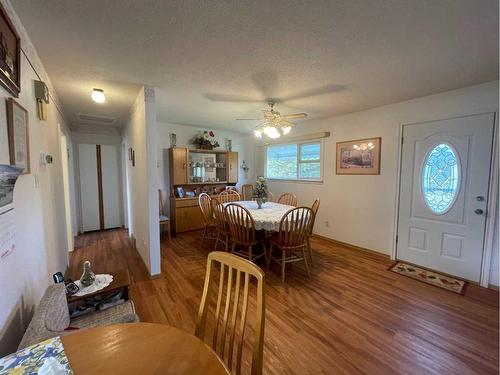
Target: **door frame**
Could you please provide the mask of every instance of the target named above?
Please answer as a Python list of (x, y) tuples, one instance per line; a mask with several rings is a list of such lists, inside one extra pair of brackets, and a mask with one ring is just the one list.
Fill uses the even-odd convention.
[(498, 136), (499, 130), (498, 113), (492, 111), (466, 115), (415, 122), (407, 123), (399, 123), (398, 136), (398, 148), (397, 153), (398, 157), (397, 164), (395, 188), (395, 197), (393, 230), (391, 256), (391, 260), (396, 260), (397, 252), (397, 240), (399, 220), (400, 191), (401, 185), (402, 152), (403, 138), (403, 131), (405, 126), (409, 126), (446, 120), (470, 117), (478, 115), (493, 114), (494, 121), (493, 128), (492, 150), (490, 162), (490, 170), (488, 192), (488, 201), (483, 246), (483, 253), (480, 278), (480, 286), (485, 287), (489, 287), (489, 280), (491, 265), (495, 225), (496, 223), (495, 216), (498, 194), (493, 193), (499, 189), (498, 181), (499, 177), (498, 171), (499, 167), (498, 146)]

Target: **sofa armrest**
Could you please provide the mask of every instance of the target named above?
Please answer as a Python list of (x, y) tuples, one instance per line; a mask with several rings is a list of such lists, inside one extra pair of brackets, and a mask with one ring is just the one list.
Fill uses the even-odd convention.
[(99, 311), (94, 312), (72, 320), (70, 322), (70, 327), (82, 329), (83, 328), (89, 328), (120, 323), (138, 322), (139, 319), (135, 312), (133, 302), (129, 300), (121, 304)]

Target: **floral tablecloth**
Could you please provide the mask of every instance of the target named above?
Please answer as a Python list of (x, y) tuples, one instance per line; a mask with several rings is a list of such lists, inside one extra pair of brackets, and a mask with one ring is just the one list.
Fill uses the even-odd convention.
[(83, 287), (78, 279), (75, 283), (80, 289), (74, 296), (82, 296), (93, 293), (102, 289), (108, 286), (113, 280), (113, 276), (109, 274), (96, 274), (96, 278), (93, 284), (87, 287)]
[[(280, 222), (285, 213), (291, 209), (295, 208), (295, 207), (272, 202), (267, 202), (263, 204), (261, 209), (258, 209), (258, 204), (254, 201), (241, 201), (237, 202), (233, 202), (239, 204), (249, 210), (254, 220), (256, 230), (263, 230), (275, 232), (279, 231)], [(223, 204), (225, 205), (229, 203)]]
[(17, 352), (0, 359), (0, 375), (34, 375), (38, 374), (40, 369), (44, 364), (46, 360), (53, 358), (60, 364), (61, 372), (72, 375), (73, 373), (69, 365), (60, 337), (56, 337), (28, 347)]

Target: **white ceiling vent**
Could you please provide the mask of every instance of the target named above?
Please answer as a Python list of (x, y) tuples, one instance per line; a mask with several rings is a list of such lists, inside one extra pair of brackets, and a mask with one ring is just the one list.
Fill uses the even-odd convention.
[(92, 124), (99, 124), (112, 125), (116, 124), (116, 118), (100, 116), (85, 114), (77, 113), (79, 114), (76, 114), (77, 121), (81, 123)]

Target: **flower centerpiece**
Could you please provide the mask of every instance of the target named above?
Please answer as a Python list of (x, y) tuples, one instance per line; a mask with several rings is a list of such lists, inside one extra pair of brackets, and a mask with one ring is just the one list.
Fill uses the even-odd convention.
[(210, 131), (205, 130), (201, 133), (199, 133), (192, 139), (191, 143), (195, 145), (199, 148), (201, 149), (212, 150), (212, 149), (220, 146), (218, 142), (215, 138), (215, 136), (214, 132), (210, 130)]
[(253, 196), (256, 200), (259, 209), (262, 208), (262, 204), (266, 202), (267, 202), (268, 192), (267, 180), (263, 177), (258, 177), (258, 178), (253, 188)]

